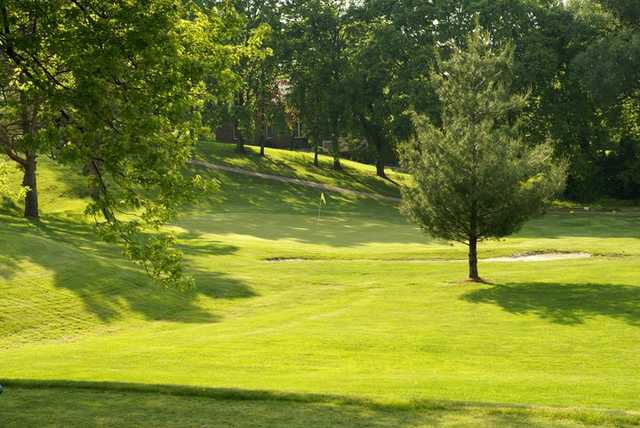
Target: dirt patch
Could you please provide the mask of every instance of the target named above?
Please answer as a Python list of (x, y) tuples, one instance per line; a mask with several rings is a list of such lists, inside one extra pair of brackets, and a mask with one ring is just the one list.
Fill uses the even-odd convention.
[[(551, 252), (549, 253), (534, 253), (520, 254), (508, 256), (480, 259), (479, 262), (539, 262), (561, 260), (584, 259), (593, 257), (593, 254), (581, 252), (573, 253)], [(320, 261), (325, 262), (329, 261), (340, 262), (378, 262), (401, 263), (427, 263), (466, 262), (466, 259), (371, 259), (331, 259), (295, 257), (274, 257), (263, 259), (267, 263), (297, 262), (316, 262)]]
[(483, 259), (480, 261), (491, 262), (536, 262), (560, 260), (585, 259), (593, 256), (589, 253), (580, 252), (578, 253), (547, 253), (531, 254), (519, 255), (504, 257), (499, 257)]
[(298, 262), (313, 261), (317, 261), (321, 259), (307, 258), (298, 258), (292, 257), (294, 258), (282, 257), (273, 257), (264, 259), (262, 259), (266, 262), (270, 263), (287, 262)]

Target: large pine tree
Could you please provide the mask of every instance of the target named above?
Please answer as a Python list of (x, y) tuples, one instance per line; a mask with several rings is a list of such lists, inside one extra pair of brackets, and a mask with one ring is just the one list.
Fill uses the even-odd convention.
[(488, 33), (478, 28), (467, 39), (466, 48), (454, 47), (449, 59), (438, 62), (438, 70), (432, 76), (441, 105), (441, 123), (437, 125), (420, 118), (416, 119), (418, 132), (417, 138), (401, 147), (402, 162), (414, 175), (415, 185), (403, 191), (403, 210), (428, 233), (433, 236), (466, 244), (469, 248), (469, 280), (480, 281), (477, 259), (477, 244), (482, 240), (507, 236), (520, 228), (526, 220), (542, 212), (546, 201), (564, 187), (565, 166), (553, 159), (551, 147), (547, 145), (528, 146), (522, 133), (520, 113), (527, 102), (527, 96), (512, 93), (513, 47), (497, 48)]

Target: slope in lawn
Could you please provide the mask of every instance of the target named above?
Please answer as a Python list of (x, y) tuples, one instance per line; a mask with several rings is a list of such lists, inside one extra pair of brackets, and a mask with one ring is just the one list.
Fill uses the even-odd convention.
[[(210, 389), (229, 388), (277, 395), (287, 391), (299, 396), (357, 397), (373, 406), (339, 402), (329, 405), (345, 420), (366, 426), (368, 414), (391, 425), (430, 425), (432, 415), (380, 411), (378, 406), (411, 406), (449, 400), (442, 411), (449, 422), (508, 423), (509, 417), (468, 410), (457, 413), (455, 401), (590, 407), (583, 411), (569, 411), (569, 424), (604, 423), (599, 408), (640, 409), (640, 347), (640, 290), (637, 279), (640, 245), (636, 231), (640, 218), (636, 211), (574, 213), (558, 211), (528, 224), (517, 236), (482, 246), (482, 257), (541, 251), (583, 251), (597, 255), (591, 259), (515, 264), (481, 263), (482, 273), (494, 283), (474, 286), (460, 281), (465, 275), (465, 248), (429, 239), (399, 216), (393, 203), (330, 193), (327, 205), (320, 205), (317, 190), (254, 178), (203, 170), (210, 190), (173, 225), (199, 286), (188, 294), (158, 289), (137, 269), (120, 258), (116, 249), (98, 242), (73, 203), (35, 224), (5, 216), (0, 226), (1, 241), (9, 243), (2, 256), (0, 281), (2, 378), (23, 382), (100, 382), (189, 385)], [(270, 405), (263, 397), (245, 411), (258, 412), (279, 422), (281, 408), (313, 416), (316, 406)], [(512, 424), (557, 425), (557, 419), (527, 408)], [(24, 388), (17, 392), (24, 400), (51, 401), (52, 412), (59, 406), (48, 389), (33, 393)], [(69, 416), (75, 420), (109, 417), (98, 409), (88, 407)], [(132, 391), (110, 395), (125, 412)], [(16, 424), (22, 422), (18, 401), (5, 401)], [(328, 426), (334, 415), (322, 406), (317, 421)], [(163, 407), (167, 400), (154, 392), (149, 399)], [(76, 387), (68, 392), (70, 399), (83, 395)], [(511, 408), (492, 405), (496, 412)]]
[(267, 148), (265, 157), (259, 156), (259, 148), (254, 146), (246, 146), (246, 153), (236, 153), (234, 145), (214, 142), (201, 143), (199, 150), (201, 159), (217, 164), (241, 168), (250, 171), (263, 173), (304, 180), (365, 192), (376, 193), (387, 196), (399, 197), (399, 185), (408, 181), (408, 175), (394, 171), (389, 168), (387, 172), (388, 180), (378, 177), (374, 166), (364, 164), (347, 160), (341, 160), (343, 170), (337, 171), (332, 168), (333, 158), (325, 155), (319, 155), (319, 167), (313, 166), (313, 153), (297, 152), (279, 149)]

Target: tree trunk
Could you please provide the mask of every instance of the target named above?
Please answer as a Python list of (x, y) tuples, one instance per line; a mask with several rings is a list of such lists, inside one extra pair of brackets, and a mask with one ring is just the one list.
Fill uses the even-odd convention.
[(243, 153), (245, 152), (244, 145), (242, 138), (238, 138), (236, 141), (236, 145), (235, 150), (237, 153)]
[(234, 120), (234, 131), (236, 144), (235, 151), (238, 153), (244, 153), (244, 141), (242, 133), (239, 128), (239, 120), (235, 119), (237, 120)]
[(243, 153), (245, 152), (243, 139), (240, 136), (236, 141), (236, 145), (235, 150), (237, 153)]
[(37, 161), (35, 152), (29, 151), (26, 154), (26, 160), (23, 166), (24, 175), (22, 184), (27, 189), (24, 200), (24, 217), (31, 219), (39, 219), (39, 214), (38, 201), (37, 184), (36, 165)]
[(469, 280), (475, 282), (480, 282), (481, 280), (479, 276), (478, 269), (477, 246), (477, 237), (470, 237), (469, 242), (468, 262), (469, 264)]
[(259, 155), (264, 158), (265, 155), (265, 150), (266, 132), (265, 121), (263, 120), (263, 116), (260, 111), (256, 112), (255, 124), (254, 141), (260, 148)]
[(333, 146), (333, 169), (336, 170), (342, 170), (342, 168), (340, 162), (340, 153), (339, 142), (337, 136), (334, 137)]
[(382, 143), (383, 139), (379, 135), (375, 135), (371, 134), (372, 139), (375, 141), (376, 159), (376, 175), (382, 178), (387, 178), (385, 171), (384, 150), (384, 144)]
[(314, 138), (314, 166), (318, 167), (319, 165), (319, 153), (318, 155), (319, 149), (319, 138)]
[(383, 178), (387, 178), (385, 171), (385, 164), (383, 160), (379, 158), (376, 161), (376, 172), (377, 176)]

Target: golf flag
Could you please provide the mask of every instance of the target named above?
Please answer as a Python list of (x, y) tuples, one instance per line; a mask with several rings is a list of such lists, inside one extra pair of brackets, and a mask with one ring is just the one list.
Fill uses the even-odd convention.
[(326, 205), (327, 203), (325, 197), (324, 192), (321, 192), (320, 199), (322, 203), (322, 204)]

